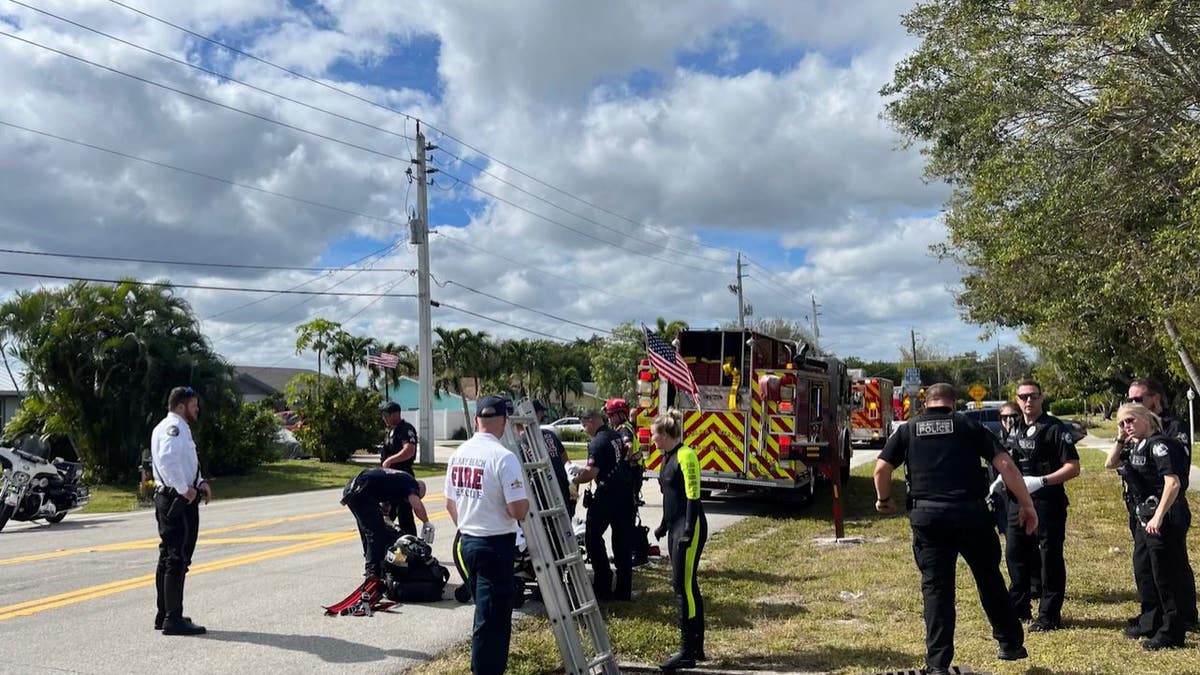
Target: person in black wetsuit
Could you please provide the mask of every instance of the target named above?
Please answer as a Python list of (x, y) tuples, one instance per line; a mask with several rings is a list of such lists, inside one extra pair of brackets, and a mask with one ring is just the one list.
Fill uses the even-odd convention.
[(667, 534), (672, 570), (672, 583), (679, 606), (680, 650), (669, 657), (660, 667), (664, 670), (692, 667), (704, 659), (704, 606), (697, 576), (700, 557), (707, 537), (708, 526), (700, 498), (700, 468), (696, 451), (682, 444), (683, 417), (680, 411), (672, 409), (654, 420), (651, 427), (653, 444), (662, 451), (663, 460), (659, 475), (659, 482), (663, 497), (661, 523), (654, 533), (658, 539)]

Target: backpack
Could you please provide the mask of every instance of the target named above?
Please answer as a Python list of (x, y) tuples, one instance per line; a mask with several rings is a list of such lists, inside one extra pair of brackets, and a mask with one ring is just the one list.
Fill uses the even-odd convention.
[(383, 579), (386, 597), (397, 602), (435, 602), (442, 600), (442, 592), (450, 577), (449, 570), (433, 557), (429, 545), (411, 535), (404, 535), (389, 550), (385, 559)]

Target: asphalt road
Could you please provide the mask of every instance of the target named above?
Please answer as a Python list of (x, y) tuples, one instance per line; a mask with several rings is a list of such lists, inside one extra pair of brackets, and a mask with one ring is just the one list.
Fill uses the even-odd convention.
[[(324, 617), (322, 607), (346, 597), (362, 580), (361, 548), (350, 512), (338, 504), (340, 490), (213, 502), (201, 507), (201, 533), (186, 588), (185, 613), (209, 629), (202, 637), (166, 637), (151, 629), (155, 607), (153, 577), (158, 545), (152, 511), (68, 517), (58, 525), (10, 522), (0, 536), (0, 673), (138, 673), (187, 672), (334, 673), (350, 668), (360, 673), (397, 673), (469, 637), (473, 609), (450, 600), (429, 604), (406, 604), (370, 618)], [(442, 505), (440, 480), (432, 479), (426, 503), (437, 530), (434, 553), (453, 572), (445, 597), (458, 582), (449, 553), (454, 530)], [(718, 531), (748, 514), (764, 510), (762, 502), (733, 500), (714, 504), (709, 510), (710, 529)], [(653, 527), (659, 521), (661, 496), (654, 481), (647, 481), (642, 519)], [(856, 464), (873, 459), (875, 453), (856, 452)], [(523, 611), (537, 611), (541, 606), (530, 602)]]

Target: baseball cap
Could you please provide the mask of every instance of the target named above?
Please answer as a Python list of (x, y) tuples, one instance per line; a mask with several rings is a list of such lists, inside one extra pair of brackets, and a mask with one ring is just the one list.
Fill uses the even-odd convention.
[(504, 397), (493, 395), (489, 395), (479, 400), (476, 409), (476, 417), (486, 418), (502, 416), (506, 417), (509, 413), (511, 408), (511, 401)]
[(403, 411), (401, 407), (397, 402), (393, 401), (388, 401), (379, 408), (383, 414), (389, 414)]

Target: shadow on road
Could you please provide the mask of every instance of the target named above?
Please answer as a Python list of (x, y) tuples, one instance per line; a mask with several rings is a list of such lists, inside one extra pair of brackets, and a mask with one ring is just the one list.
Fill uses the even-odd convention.
[(313, 654), (328, 663), (362, 663), (380, 661), (390, 658), (405, 658), (424, 661), (432, 656), (428, 653), (404, 649), (391, 649), (385, 650), (374, 646), (361, 644), (327, 636), (265, 633), (238, 631), (209, 631), (204, 639), (250, 644)]

